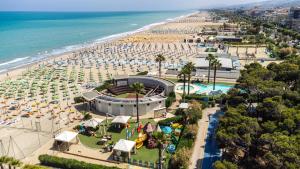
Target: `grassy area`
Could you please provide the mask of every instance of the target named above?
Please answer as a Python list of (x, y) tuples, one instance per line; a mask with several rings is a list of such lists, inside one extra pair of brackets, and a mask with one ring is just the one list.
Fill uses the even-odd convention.
[[(123, 94), (117, 95), (116, 98), (135, 98), (136, 96), (136, 94), (134, 93), (125, 93)], [(139, 94), (139, 98), (141, 98), (145, 96), (143, 94)]]
[[(138, 160), (149, 161), (154, 162), (157, 160), (158, 156), (158, 149), (147, 149), (144, 145), (143, 147), (137, 150), (137, 154), (133, 155), (132, 158)], [(87, 136), (80, 134), (79, 133), (79, 138), (82, 144), (88, 147), (93, 148), (99, 149), (102, 148), (102, 145), (97, 145), (97, 142), (101, 139), (94, 136)], [(126, 139), (126, 129), (117, 129), (113, 127), (109, 127), (107, 130), (107, 134), (111, 134), (112, 136), (112, 140), (115, 144), (118, 140), (122, 139)], [(138, 134), (135, 128), (136, 128), (136, 121), (134, 120), (130, 120), (129, 122), (130, 126), (128, 130), (130, 131), (134, 129), (135, 129), (134, 135), (128, 140), (130, 140), (134, 141), (138, 136)], [(153, 119), (141, 119), (140, 122), (144, 125), (148, 122), (150, 122), (155, 125), (155, 123)], [(101, 136), (100, 131), (96, 131), (96, 135)], [(110, 122), (112, 120), (109, 120), (109, 124)]]
[(180, 80), (179, 79), (175, 78), (174, 78), (167, 78), (165, 79), (176, 83)]
[(147, 161), (152, 162), (156, 162), (158, 159), (158, 151), (157, 147), (156, 149), (147, 149), (144, 145), (143, 147), (137, 150), (137, 153), (132, 155), (132, 159), (139, 160)]

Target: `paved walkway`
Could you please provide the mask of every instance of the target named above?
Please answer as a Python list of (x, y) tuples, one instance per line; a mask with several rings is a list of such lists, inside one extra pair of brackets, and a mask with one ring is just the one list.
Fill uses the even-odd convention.
[(209, 121), (209, 115), (214, 114), (219, 108), (220, 107), (216, 107), (212, 108), (208, 108), (203, 110), (203, 112), (202, 119), (198, 121), (199, 130), (198, 131), (196, 139), (192, 156), (190, 160), (190, 164), (189, 169), (200, 169), (202, 165), (202, 161), (204, 157), (204, 151), (208, 129)]

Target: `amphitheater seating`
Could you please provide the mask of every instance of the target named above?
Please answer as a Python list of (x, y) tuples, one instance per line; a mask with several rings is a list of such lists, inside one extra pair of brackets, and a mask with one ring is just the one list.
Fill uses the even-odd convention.
[[(129, 87), (131, 86), (125, 85), (123, 86), (115, 86), (108, 88), (108, 92), (109, 92), (115, 95), (119, 95), (127, 93), (131, 93), (135, 92)], [(153, 87), (155, 86), (150, 86), (144, 85), (145, 92), (144, 93), (149, 95), (147, 96), (151, 96), (156, 95), (164, 91), (163, 87), (157, 86)]]

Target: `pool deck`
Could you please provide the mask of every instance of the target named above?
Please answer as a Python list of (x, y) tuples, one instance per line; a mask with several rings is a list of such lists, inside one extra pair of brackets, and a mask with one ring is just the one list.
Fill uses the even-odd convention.
[[(199, 130), (198, 131), (194, 147), (192, 156), (190, 160), (190, 162), (189, 169), (198, 169), (202, 168), (203, 163), (204, 159), (209, 160), (206, 155), (205, 150), (207, 147), (207, 136), (209, 133), (210, 120), (209, 116), (213, 117), (212, 116), (221, 108), (217, 107), (212, 107), (214, 108), (208, 108), (203, 110), (203, 112), (202, 119), (198, 121)], [(204, 167), (203, 169), (208, 169)]]

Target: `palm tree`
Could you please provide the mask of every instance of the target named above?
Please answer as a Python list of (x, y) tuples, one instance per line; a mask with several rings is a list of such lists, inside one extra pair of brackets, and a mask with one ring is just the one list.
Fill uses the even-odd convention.
[(139, 124), (139, 104), (138, 106), (139, 102), (139, 94), (141, 94), (144, 89), (144, 85), (142, 83), (136, 82), (137, 83), (133, 83), (130, 87), (132, 89), (133, 89), (136, 94), (136, 104), (137, 120), (137, 124)]
[(14, 169), (16, 169), (16, 167), (20, 167), (22, 163), (20, 163), (22, 162), (16, 159), (12, 159), (9, 163), (12, 167), (13, 166)]
[(6, 159), (5, 160), (5, 164), (8, 164), (9, 169), (12, 169), (12, 164), (13, 160), (16, 160), (14, 158), (10, 157), (5, 157)]
[(217, 69), (219, 69), (222, 65), (219, 60), (215, 59), (212, 63), (212, 65), (214, 68), (214, 77), (213, 86), (213, 90), (215, 90), (216, 77), (216, 73)]
[(9, 158), (7, 156), (3, 156), (1, 157), (0, 158), (0, 168), (3, 169), (4, 169), (4, 168), (3, 164), (7, 164), (9, 162)]
[(166, 60), (164, 56), (161, 54), (160, 54), (156, 56), (155, 61), (159, 63), (159, 77), (161, 77), (161, 63)]
[(162, 169), (162, 152), (164, 144), (164, 143), (167, 139), (164, 133), (162, 132), (155, 132), (154, 134), (153, 132), (153, 137), (155, 138), (157, 142), (157, 146), (159, 150), (159, 162), (158, 169)]
[(207, 55), (206, 60), (210, 61), (209, 62), (208, 69), (208, 84), (210, 81), (210, 74), (211, 66), (212, 62), (216, 59), (216, 56), (212, 54), (208, 54), (208, 57)]
[(178, 76), (181, 77), (183, 76), (183, 100), (185, 95), (186, 94), (185, 89), (186, 91), (186, 77), (189, 71), (185, 65), (181, 70)]
[(188, 81), (188, 96), (190, 93), (190, 85), (192, 73), (195, 68), (195, 64), (191, 62), (189, 62), (184, 66), (186, 69), (186, 70)]

